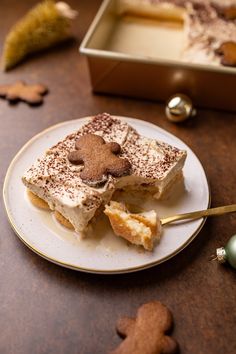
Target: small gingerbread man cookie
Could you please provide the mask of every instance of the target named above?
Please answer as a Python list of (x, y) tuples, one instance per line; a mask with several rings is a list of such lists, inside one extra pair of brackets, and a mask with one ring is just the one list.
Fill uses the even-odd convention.
[(131, 170), (131, 166), (130, 162), (126, 159), (121, 158), (115, 155), (120, 153), (121, 149), (120, 145), (114, 142), (106, 143), (104, 139), (97, 135), (92, 134), (88, 134), (79, 138), (76, 142), (75, 146), (76, 150), (69, 153), (68, 158), (69, 161), (74, 164), (84, 164), (84, 168), (80, 174), (82, 181), (90, 186), (97, 187), (106, 182), (109, 174), (115, 177), (118, 177), (129, 174)]
[(42, 96), (47, 93), (48, 90), (46, 86), (40, 84), (30, 85), (25, 84), (23, 81), (18, 81), (13, 84), (9, 85), (0, 85), (0, 97), (1, 97), (5, 98), (11, 102), (22, 100), (32, 105), (37, 105), (42, 103), (43, 102), (43, 98)]
[(171, 329), (173, 320), (171, 313), (167, 307), (158, 301), (152, 301), (141, 306), (138, 310), (136, 318), (125, 317), (120, 319), (117, 324), (117, 331), (121, 337), (125, 338), (118, 348), (111, 352), (110, 354), (173, 354), (177, 352), (178, 348), (177, 342), (173, 339), (165, 334), (165, 333)]
[(221, 45), (216, 51), (216, 53), (222, 56), (221, 60), (221, 64), (225, 65), (226, 66), (236, 66), (236, 42), (230, 41), (229, 42), (225, 42), (221, 44)]
[(223, 16), (228, 20), (235, 20), (236, 18), (236, 6), (234, 5), (227, 7), (223, 10)]

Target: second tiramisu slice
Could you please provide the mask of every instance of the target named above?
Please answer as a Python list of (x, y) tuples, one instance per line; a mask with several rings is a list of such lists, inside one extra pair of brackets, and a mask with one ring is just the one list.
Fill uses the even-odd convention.
[(63, 218), (72, 225), (76, 232), (84, 233), (96, 214), (112, 199), (113, 193), (117, 190), (122, 189), (128, 192), (132, 191), (140, 192), (145, 191), (151, 193), (153, 197), (158, 199), (164, 196), (170, 188), (174, 187), (176, 181), (182, 178), (182, 170), (186, 156), (186, 152), (163, 142), (143, 137), (130, 125), (122, 120), (105, 113), (91, 118), (89, 122), (76, 132), (72, 133), (52, 147), (27, 170), (23, 177), (23, 182), (32, 193), (47, 203), (50, 209), (55, 211)]

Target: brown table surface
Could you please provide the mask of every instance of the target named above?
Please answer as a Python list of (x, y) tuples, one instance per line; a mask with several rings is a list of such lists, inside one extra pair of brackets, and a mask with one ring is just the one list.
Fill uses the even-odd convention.
[[(148, 270), (126, 275), (96, 275), (73, 271), (53, 264), (41, 258), (30, 250), (16, 237), (9, 224), (3, 206), (0, 211), (1, 221), (0, 252), (0, 354), (70, 353), (89, 354), (106, 353), (121, 342), (115, 331), (116, 320), (122, 315), (134, 315), (138, 306), (148, 301), (157, 299), (168, 305), (174, 314), (175, 324), (173, 335), (180, 343), (181, 353), (192, 354), (231, 354), (236, 353), (236, 338), (235, 334), (236, 316), (236, 293), (235, 270), (227, 266), (223, 266), (208, 260), (218, 246), (225, 245), (230, 236), (236, 233), (236, 215), (230, 215), (209, 219), (198, 236), (184, 251), (165, 263)], [(7, 83), (19, 79), (23, 79), (29, 82), (42, 82), (50, 87), (50, 94), (45, 97), (45, 104), (34, 109), (23, 103), (11, 106), (4, 100), (0, 100), (0, 113), (1, 185), (9, 164), (16, 153), (33, 135), (56, 123), (105, 111), (113, 114), (134, 117), (149, 121), (176, 135), (190, 146), (197, 155), (204, 166), (211, 188), (213, 206), (229, 204), (236, 201), (236, 114), (206, 110), (199, 110), (197, 119), (181, 125), (174, 125), (165, 119), (163, 105), (146, 101), (105, 96), (92, 94), (86, 60), (78, 54), (78, 47), (99, 6), (100, 1), (71, 1), (70, 4), (80, 11), (79, 17), (72, 29), (77, 40), (29, 59), (8, 73), (0, 73), (0, 83)], [(28, 10), (36, 1), (1, 0), (0, 5), (1, 22), (0, 31), (1, 47), (9, 27)]]

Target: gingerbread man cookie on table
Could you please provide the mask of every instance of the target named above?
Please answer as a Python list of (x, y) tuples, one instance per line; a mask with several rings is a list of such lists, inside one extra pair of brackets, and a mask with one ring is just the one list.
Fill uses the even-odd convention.
[(173, 321), (172, 315), (168, 308), (158, 301), (152, 301), (141, 306), (138, 310), (136, 318), (125, 317), (120, 319), (117, 324), (117, 331), (124, 340), (116, 349), (108, 354), (173, 354), (178, 352), (178, 343), (165, 333), (171, 329)]

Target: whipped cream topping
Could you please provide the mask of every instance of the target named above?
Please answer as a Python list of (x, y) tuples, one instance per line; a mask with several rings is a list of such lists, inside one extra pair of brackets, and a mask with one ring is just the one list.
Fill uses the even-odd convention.
[[(221, 60), (221, 56), (216, 51), (223, 43), (231, 41), (236, 42), (236, 19), (234, 18), (236, 11), (236, 0), (138, 0), (135, 2), (131, 0), (121, 0), (123, 7), (123, 12), (127, 11), (141, 14), (150, 16), (154, 15), (163, 17), (164, 13), (168, 21), (171, 15), (172, 20), (184, 21), (185, 45), (181, 56), (181, 60), (195, 63), (216, 64), (220, 64)], [(234, 16), (231, 17), (227, 11), (234, 10)]]
[[(216, 52), (222, 43), (230, 41), (235, 41), (236, 37), (236, 21), (231, 20), (227, 20), (221, 15), (220, 10), (226, 7), (223, 3), (210, 1), (203, 4), (199, 1), (199, 6), (192, 4), (188, 4), (189, 16), (186, 17), (186, 24), (187, 45), (183, 54), (183, 59), (193, 62), (197, 62), (219, 64), (221, 58)], [(216, 7), (211, 5), (218, 5)]]
[[(203, 5), (204, 6), (216, 6), (219, 8), (224, 8), (235, 7), (236, 5), (236, 1), (234, 0), (139, 0), (143, 2), (148, 2), (153, 5), (163, 4), (164, 3), (169, 4), (167, 3), (172, 4), (176, 6), (186, 7), (189, 4), (191, 4), (195, 6)], [(124, 0), (124, 2), (129, 2), (129, 0)]]
[[(161, 184), (165, 185), (178, 171), (182, 169), (186, 156), (186, 152), (171, 146), (165, 143), (140, 136), (136, 130), (122, 120), (113, 117), (105, 113), (96, 116), (87, 124), (77, 131), (67, 136), (64, 140), (59, 142), (48, 150), (43, 157), (38, 159), (29, 169), (23, 177), (23, 181), (28, 188), (34, 193), (46, 201), (47, 201), (51, 209), (56, 209), (72, 223), (77, 231), (83, 230), (98, 208), (110, 200), (115, 190), (130, 185), (148, 183), (157, 185)], [(128, 159), (132, 167), (131, 174), (127, 176), (117, 177), (108, 176), (107, 182), (102, 186), (97, 188), (89, 186), (83, 183), (80, 177), (80, 172), (83, 168), (83, 165), (74, 165), (69, 162), (68, 157), (68, 153), (74, 150), (76, 139), (85, 134), (95, 134), (103, 137), (106, 142), (116, 142), (120, 144), (121, 148), (121, 152), (120, 156)]]

